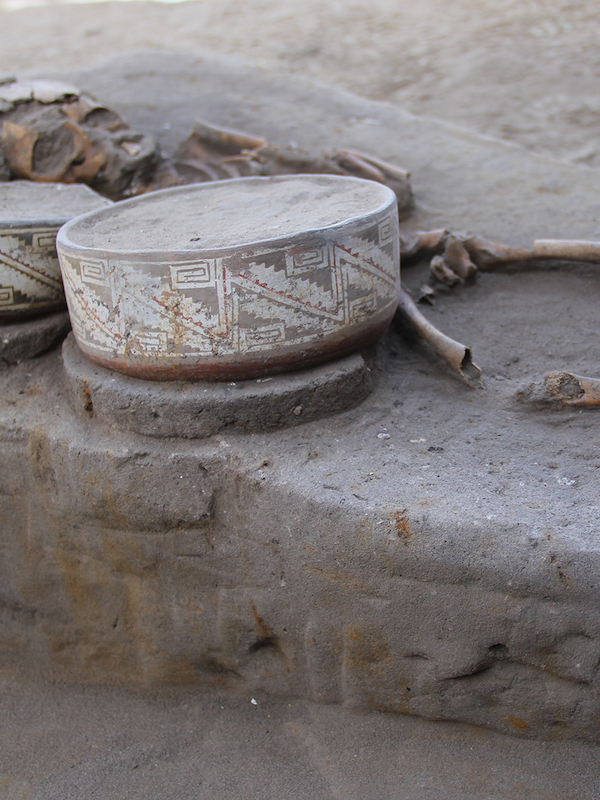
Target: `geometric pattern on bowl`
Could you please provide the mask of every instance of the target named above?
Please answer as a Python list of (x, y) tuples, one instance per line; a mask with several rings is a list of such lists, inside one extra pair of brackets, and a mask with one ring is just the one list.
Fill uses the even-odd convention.
[(9, 322), (40, 315), (63, 308), (65, 302), (59, 263), (56, 250), (56, 236), (60, 227), (74, 216), (92, 209), (106, 206), (109, 202), (85, 186), (68, 186), (56, 184), (39, 184), (23, 181), (0, 182), (0, 321)]
[(399, 236), (395, 195), (384, 186), (356, 179), (327, 176), (287, 176), (274, 178), (247, 178), (164, 191), (116, 204), (109, 211), (118, 223), (120, 208), (133, 203), (155, 209), (156, 204), (174, 214), (184, 198), (210, 202), (211, 193), (225, 183), (256, 191), (258, 196), (267, 183), (281, 185), (285, 200), (294, 184), (315, 189), (333, 185), (334, 192), (363, 192), (368, 205), (357, 215), (307, 230), (292, 230), (282, 237), (233, 245), (166, 252), (160, 249), (136, 252), (78, 245), (81, 229), (89, 229), (105, 212), (86, 215), (66, 225), (58, 235), (58, 248), (69, 310), (77, 343), (88, 357), (100, 365), (137, 377), (158, 380), (240, 380), (307, 366), (351, 352), (376, 340), (387, 327), (397, 307), (399, 283)]
[(23, 226), (19, 228), (0, 228), (0, 319), (6, 321), (13, 318), (28, 316), (60, 308), (64, 305), (64, 296), (55, 242), (59, 227), (31, 227)]

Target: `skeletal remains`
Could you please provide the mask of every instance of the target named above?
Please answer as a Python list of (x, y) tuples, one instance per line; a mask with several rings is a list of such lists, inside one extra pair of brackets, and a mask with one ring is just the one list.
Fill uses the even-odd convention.
[[(401, 218), (409, 216), (413, 204), (409, 175), (403, 170), (371, 156), (351, 150), (334, 150), (317, 156), (293, 147), (277, 147), (265, 139), (198, 121), (188, 139), (181, 144), (172, 158), (165, 158), (153, 136), (131, 130), (119, 115), (75, 87), (61, 82), (46, 80), (21, 81), (11, 78), (0, 79), (0, 180), (23, 179), (42, 182), (86, 183), (101, 194), (115, 200), (171, 186), (245, 176), (314, 173), (350, 175), (386, 183), (396, 194)], [(477, 237), (437, 230), (416, 232), (400, 239), (403, 263), (430, 257), (431, 284), (451, 286), (474, 280), (479, 271), (490, 271), (510, 263), (516, 267), (540, 260), (600, 263), (600, 242), (547, 240), (534, 242), (532, 249), (512, 248)], [(472, 362), (470, 349), (444, 335), (425, 318), (406, 288), (400, 288), (399, 317), (471, 386), (481, 385), (481, 370)], [(600, 405), (600, 380), (561, 372), (550, 372), (542, 383), (543, 398), (580, 406)], [(431, 301), (436, 289), (426, 284), (417, 301)]]

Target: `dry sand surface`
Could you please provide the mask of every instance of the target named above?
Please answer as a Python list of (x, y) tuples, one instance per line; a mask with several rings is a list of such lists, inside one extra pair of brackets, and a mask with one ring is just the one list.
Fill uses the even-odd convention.
[(200, 47), (235, 56), (252, 65), (303, 74), (371, 98), (393, 102), (413, 112), (439, 118), (555, 156), (600, 167), (600, 7), (597, 0), (375, 0), (332, 0), (328, 2), (283, 0), (209, 0), (173, 4), (140, 2), (63, 5), (52, 3), (20, 8), (33, 0), (0, 0), (0, 73), (28, 73), (90, 66), (114, 54), (141, 47), (191, 52)]

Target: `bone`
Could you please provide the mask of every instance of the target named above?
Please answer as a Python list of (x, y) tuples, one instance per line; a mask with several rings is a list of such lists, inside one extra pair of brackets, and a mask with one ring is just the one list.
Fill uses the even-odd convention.
[(419, 231), (409, 234), (400, 235), (400, 250), (403, 263), (413, 260), (422, 258), (426, 255), (439, 251), (450, 232), (445, 229), (439, 229), (428, 231)]
[(600, 379), (581, 376), (566, 372), (554, 371), (547, 374), (545, 381), (545, 389), (550, 398), (567, 405), (574, 406), (600, 406)]
[(436, 301), (435, 292), (433, 288), (427, 284), (423, 284), (420, 288), (419, 293), (417, 300), (418, 303), (427, 303), (431, 305), (435, 305)]
[(472, 262), (482, 271), (490, 270), (509, 263), (529, 262), (535, 258), (531, 250), (508, 246), (488, 240), (478, 236), (460, 236), (461, 242), (467, 251)]
[(403, 320), (414, 330), (418, 337), (428, 344), (454, 371), (458, 373), (469, 386), (477, 388), (482, 386), (481, 379), (482, 371), (472, 360), (471, 349), (447, 336), (430, 323), (417, 307), (407, 290), (403, 286), (400, 292), (398, 312)]
[(363, 162), (367, 162), (372, 167), (377, 169), (381, 175), (380, 179), (382, 182), (388, 177), (394, 178), (398, 181), (408, 181), (410, 177), (410, 173), (405, 170), (373, 156), (360, 151), (350, 150), (336, 150), (333, 154), (349, 154), (354, 156)]
[(255, 175), (268, 175), (314, 173), (349, 175), (383, 183), (391, 188), (396, 195), (400, 214), (408, 214), (412, 208), (413, 202), (408, 173), (400, 168), (362, 152), (342, 149), (320, 154), (313, 154), (296, 147), (277, 146), (260, 137), (212, 125), (202, 120), (197, 120), (191, 135), (179, 147), (175, 155), (174, 167), (185, 180), (200, 181)]
[(112, 132), (120, 131), (128, 129), (127, 125), (121, 117), (115, 112), (107, 108), (88, 95), (82, 94), (71, 100), (60, 104), (60, 111), (73, 122), (79, 125), (84, 124)]
[(489, 241), (476, 236), (461, 239), (473, 262), (482, 270), (488, 270), (508, 264), (547, 260), (560, 261), (579, 261), (591, 263), (600, 263), (600, 242), (573, 240), (536, 240), (531, 249), (516, 248)]
[(265, 139), (229, 129), (215, 126), (203, 120), (197, 120), (189, 137), (179, 147), (177, 154), (177, 159), (184, 160), (189, 158), (200, 159), (218, 162), (230, 156), (243, 154), (248, 156), (254, 151), (259, 150), (268, 143)]
[(577, 240), (535, 240), (533, 248), (533, 254), (535, 258), (559, 260), (569, 260), (596, 263), (600, 263), (600, 242)]
[(416, 231), (400, 237), (401, 253), (404, 262), (418, 260), (434, 254), (431, 264), (431, 272), (434, 279), (443, 284), (453, 286), (462, 281), (470, 281), (474, 279), (478, 270), (489, 271), (506, 266), (517, 266), (545, 260), (562, 261), (578, 261), (590, 263), (600, 263), (600, 242), (572, 240), (536, 240), (530, 249), (512, 247), (476, 236), (452, 233), (446, 230)]
[(334, 151), (334, 157), (337, 163), (345, 170), (358, 173), (367, 178), (377, 182), (385, 182), (384, 176), (383, 172), (366, 158), (355, 152), (349, 151)]
[(440, 283), (451, 287), (462, 281), (461, 277), (449, 266), (446, 260), (443, 256), (437, 255), (433, 257), (430, 263), (431, 276)]
[(342, 168), (344, 174), (348, 174), (381, 182), (393, 190), (397, 197), (399, 213), (402, 218), (412, 210), (414, 203), (410, 182), (410, 174), (404, 170), (369, 154), (353, 150), (334, 150), (330, 155), (330, 159)]
[(477, 267), (472, 261), (468, 251), (464, 245), (456, 235), (451, 234), (446, 238), (444, 258), (447, 266), (463, 280), (469, 280), (473, 279), (477, 271)]
[(120, 116), (74, 86), (52, 80), (21, 81), (8, 78), (0, 81), (0, 179), (21, 178), (42, 182), (85, 182), (97, 191), (114, 200), (170, 186), (248, 176), (313, 173), (349, 175), (384, 183), (396, 194), (400, 215), (408, 216), (413, 206), (410, 177), (403, 169), (360, 151), (341, 149), (319, 154), (305, 152), (298, 148), (272, 145), (265, 138), (211, 124), (197, 119), (191, 134), (179, 147), (173, 158), (163, 158), (157, 143), (150, 136), (132, 131)]
[(0, 139), (9, 168), (15, 177), (39, 182), (91, 182), (105, 162), (104, 154), (90, 142), (82, 130), (68, 120), (63, 123), (48, 124), (44, 129), (37, 129), (26, 124), (19, 124), (8, 121), (4, 122)]

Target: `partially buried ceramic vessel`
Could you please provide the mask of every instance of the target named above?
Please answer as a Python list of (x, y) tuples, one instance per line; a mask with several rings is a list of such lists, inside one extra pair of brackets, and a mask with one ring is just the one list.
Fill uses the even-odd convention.
[(60, 270), (56, 249), (56, 235), (62, 225), (75, 216), (94, 209), (102, 208), (112, 204), (87, 187), (82, 185), (44, 184), (25, 181), (0, 181), (0, 323), (14, 322), (48, 313), (64, 307), (64, 296)]
[(152, 380), (240, 380), (300, 368), (352, 352), (375, 341), (384, 331), (397, 308), (399, 284), (399, 243), (396, 198), (390, 189), (375, 182), (329, 175), (304, 175), (237, 179), (165, 190), (114, 204), (111, 208), (84, 215), (66, 224), (59, 232), (57, 244), (74, 334), (82, 351), (98, 364), (133, 376)]

